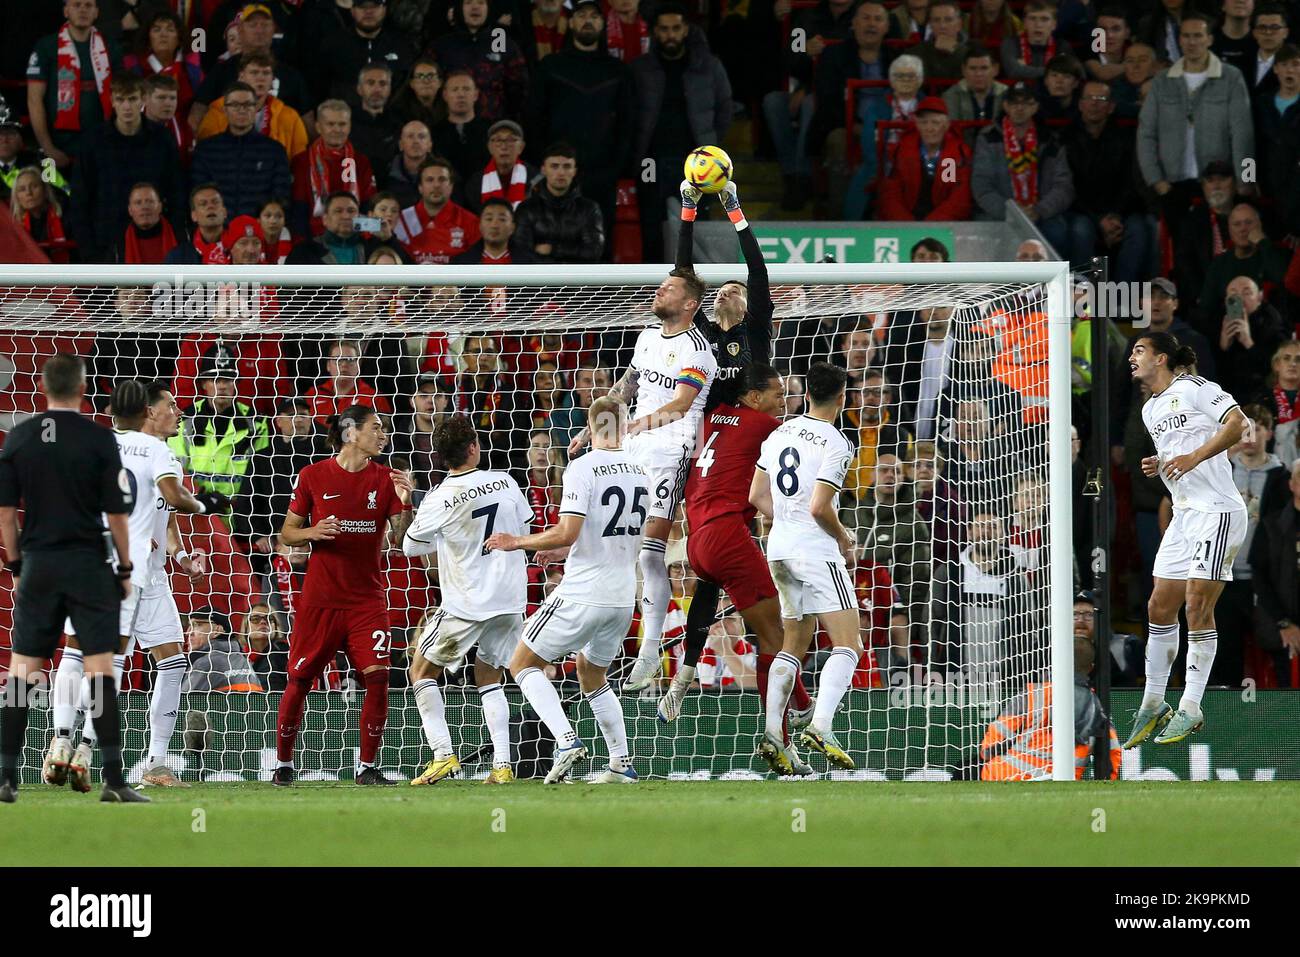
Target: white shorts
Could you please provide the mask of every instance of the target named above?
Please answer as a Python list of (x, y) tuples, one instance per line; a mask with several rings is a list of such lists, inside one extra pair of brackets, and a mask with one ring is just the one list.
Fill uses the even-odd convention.
[(601, 667), (608, 667), (618, 654), (629, 632), (635, 608), (585, 605), (564, 600), (553, 594), (525, 624), (522, 642), (546, 662), (555, 662), (579, 651), (588, 662)]
[(1177, 580), (1197, 579), (1228, 582), (1233, 580), (1232, 567), (1235, 558), (1244, 541), (1248, 522), (1247, 513), (1244, 509), (1220, 513), (1210, 513), (1187, 509), (1174, 509), (1172, 522), (1164, 534), (1153, 567), (1153, 577)]
[(632, 460), (643, 467), (647, 473), (651, 502), (647, 513), (648, 519), (659, 518), (673, 520), (678, 505), (682, 500), (693, 456), (693, 443), (675, 442), (666, 443), (651, 439), (643, 433), (627, 439), (627, 451)]
[[(132, 640), (128, 646), (149, 649), (168, 643), (184, 643), (184, 631), (174, 597), (168, 585), (163, 583), (143, 587), (133, 586), (130, 595), (120, 604), (119, 621), (119, 635), (127, 636)], [(76, 634), (70, 619), (65, 621), (64, 632), (72, 637)]]
[(788, 559), (768, 562), (779, 595), (782, 618), (800, 620), (807, 616), (857, 609), (854, 587), (843, 561), (807, 559)]
[(439, 608), (426, 622), (417, 639), (417, 648), (420, 655), (435, 665), (444, 668), (462, 659), (473, 646), (478, 648), (477, 659), (493, 667), (502, 668), (507, 666), (518, 642), (522, 630), (523, 618), (522, 614), (504, 614), (482, 621), (466, 621), (453, 616)]

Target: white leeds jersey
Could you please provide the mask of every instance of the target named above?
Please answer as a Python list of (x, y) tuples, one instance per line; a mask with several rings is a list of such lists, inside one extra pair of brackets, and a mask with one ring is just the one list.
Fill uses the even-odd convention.
[(1161, 477), (1170, 491), (1175, 508), (1215, 513), (1244, 509), (1245, 505), (1234, 482), (1227, 452), (1220, 452), (1177, 480), (1164, 474), (1164, 467), (1172, 458), (1194, 451), (1208, 441), (1219, 429), (1229, 411), (1238, 407), (1237, 402), (1217, 384), (1199, 377), (1184, 374), (1176, 377), (1164, 391), (1149, 398), (1142, 408), (1143, 422), (1155, 445), (1160, 461)]
[(564, 474), (560, 514), (583, 516), (584, 522), (566, 560), (564, 578), (555, 593), (564, 600), (586, 605), (631, 608), (636, 604), (638, 558), (649, 501), (649, 484), (644, 467), (633, 461), (624, 450), (594, 449), (569, 463)]
[(671, 401), (679, 384), (688, 384), (697, 391), (687, 412), (680, 419), (642, 434), (657, 441), (674, 441), (693, 444), (700, 425), (709, 391), (717, 372), (717, 362), (709, 342), (693, 325), (684, 331), (667, 337), (660, 328), (648, 328), (642, 331), (635, 346), (632, 367), (637, 372), (637, 392), (634, 418), (646, 417)]
[(183, 471), (175, 455), (163, 440), (138, 431), (114, 429), (122, 464), (127, 474), (133, 497), (133, 507), (128, 519), (130, 554), (134, 570), (131, 577), (133, 586), (142, 587), (154, 581), (165, 567), (167, 555), (167, 534), (170, 517), (175, 508), (167, 504), (156, 484), (165, 476), (174, 476), (179, 482), (183, 477)]
[(533, 513), (514, 478), (504, 472), (475, 470), (447, 476), (439, 486), (425, 495), (402, 544), (408, 557), (436, 551), (442, 610), (463, 621), (483, 621), (504, 614), (523, 614), (526, 606), (527, 560), (523, 550), (484, 552), (484, 541), (496, 531), (519, 536), (527, 533)]
[(819, 482), (836, 489), (834, 504), (838, 509), (838, 495), (855, 452), (847, 438), (831, 423), (803, 415), (786, 421), (769, 435), (762, 444), (758, 465), (768, 476), (773, 502), (773, 522), (768, 541), (767, 556), (770, 561), (798, 559), (842, 560), (838, 543), (817, 524), (810, 512), (814, 486)]

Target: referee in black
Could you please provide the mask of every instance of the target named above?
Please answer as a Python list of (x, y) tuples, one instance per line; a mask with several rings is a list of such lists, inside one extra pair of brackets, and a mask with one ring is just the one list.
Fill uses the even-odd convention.
[[(0, 802), (14, 803), (18, 789), (18, 770), (28, 717), (28, 702), (60, 640), (65, 619), (70, 617), (80, 642), (91, 690), (90, 710), (103, 756), (103, 802), (148, 802), (148, 798), (128, 787), (123, 776), (120, 718), (111, 660), (118, 647), (120, 602), (129, 594), (131, 570), (127, 516), (135, 502), (129, 476), (122, 466), (114, 434), (80, 414), (86, 371), (81, 357), (61, 353), (47, 360), (41, 374), (48, 409), (11, 430), (0, 453), (0, 532), (16, 591), (10, 676), (0, 704)], [(24, 508), (24, 521), (20, 536), (17, 509)], [(110, 534), (117, 561), (115, 566), (108, 540)]]

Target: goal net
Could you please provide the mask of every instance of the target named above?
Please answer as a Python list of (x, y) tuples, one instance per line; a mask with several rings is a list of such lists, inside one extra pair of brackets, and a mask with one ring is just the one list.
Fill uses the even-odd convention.
[[(566, 445), (585, 422), (585, 408), (623, 374), (666, 266), (627, 267), (307, 268), (4, 267), (0, 272), (0, 432), (40, 411), (39, 368), (56, 351), (78, 352), (89, 364), (86, 411), (109, 425), (108, 395), (124, 377), (169, 382), (186, 417), (171, 443), (193, 488), (228, 494), (234, 505), (225, 516), (179, 516), (181, 538), (202, 569), (195, 582), (169, 562), (170, 580), (186, 628), (189, 676), (168, 763), (185, 781), (266, 780), (274, 766), (275, 718), (308, 551), (277, 541), (296, 473), (327, 452), (321, 423), (355, 396), (381, 410), (391, 435), (386, 462), (411, 473), (419, 501), (447, 472), (428, 439), (439, 418), (458, 410), (471, 415), (489, 467), (510, 470), (527, 492), (537, 531), (556, 521)], [(858, 451), (841, 496), (841, 517), (860, 544), (854, 575), (864, 651), (835, 728), (858, 770), (829, 772), (818, 754), (810, 762), (830, 778), (937, 780), (979, 777), (1011, 722), (1022, 731), (1032, 777), (1054, 776), (1073, 778), (1072, 692), (1043, 698), (1045, 683), (1071, 690), (1068, 275), (1063, 263), (928, 266), (836, 265), (770, 267), (777, 324), (773, 363), (786, 378), (787, 415), (804, 411), (803, 376), (812, 362), (828, 360), (849, 370), (849, 396), (839, 426)], [(662, 683), (622, 700), (635, 764), (642, 776), (693, 779), (760, 777), (755, 745), (763, 729), (754, 640), (724, 595), (683, 716), (668, 726), (655, 721), (655, 703), (678, 666), (680, 637), (695, 587), (681, 539), (689, 533), (680, 510), (668, 552), (675, 601), (667, 620)], [(439, 603), (437, 574), (392, 546), (383, 555), (394, 653), (390, 710), (380, 765), (407, 778), (430, 756), (404, 667), (423, 621)], [(361, 693), (357, 676), (340, 657), (309, 696), (296, 762), (305, 779), (349, 778), (356, 760)], [(476, 693), (472, 656), (444, 676), (448, 718), (466, 775), (486, 776), (492, 756)], [(147, 746), (153, 662), (137, 650), (124, 675), (125, 760), (138, 781)], [(544, 727), (507, 677), (515, 766), (521, 778), (545, 773), (553, 746)], [(555, 664), (555, 679), (580, 735), (596, 747), (586, 774), (603, 768), (603, 744), (569, 661)], [(35, 781), (49, 736), (48, 711), (34, 707), (23, 760), (25, 778)], [(562, 580), (563, 567), (528, 568), (530, 612)], [(9, 576), (0, 573), (0, 663), (7, 662), (13, 595)], [(702, 266), (708, 315), (720, 281), (745, 278), (743, 266)], [(828, 647), (820, 633), (804, 661), (804, 681), (814, 695)], [(616, 690), (635, 657), (639, 620), (610, 672)]]

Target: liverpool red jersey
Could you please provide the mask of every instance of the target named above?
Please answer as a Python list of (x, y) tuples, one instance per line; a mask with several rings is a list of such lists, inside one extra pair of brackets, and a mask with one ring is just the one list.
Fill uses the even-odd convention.
[(356, 474), (344, 470), (335, 457), (312, 463), (301, 471), (288, 509), (314, 525), (331, 516), (336, 517), (342, 528), (334, 540), (313, 542), (299, 607), (354, 608), (369, 606), (386, 607), (384, 579), (381, 574), (381, 552), (388, 519), (405, 508), (392, 486), (390, 467), (373, 462)]
[(781, 423), (773, 417), (744, 406), (721, 404), (705, 416), (700, 437), (697, 442), (697, 455), (692, 464), (685, 494), (686, 511), (690, 528), (695, 529), (722, 517), (736, 514), (747, 525), (757, 512), (748, 502), (750, 486), (763, 441)]
[(435, 263), (446, 264), (455, 256), (465, 252), (480, 239), (478, 217), (453, 202), (448, 201), (435, 217), (430, 217), (422, 201), (403, 210), (393, 233), (419, 264)]

